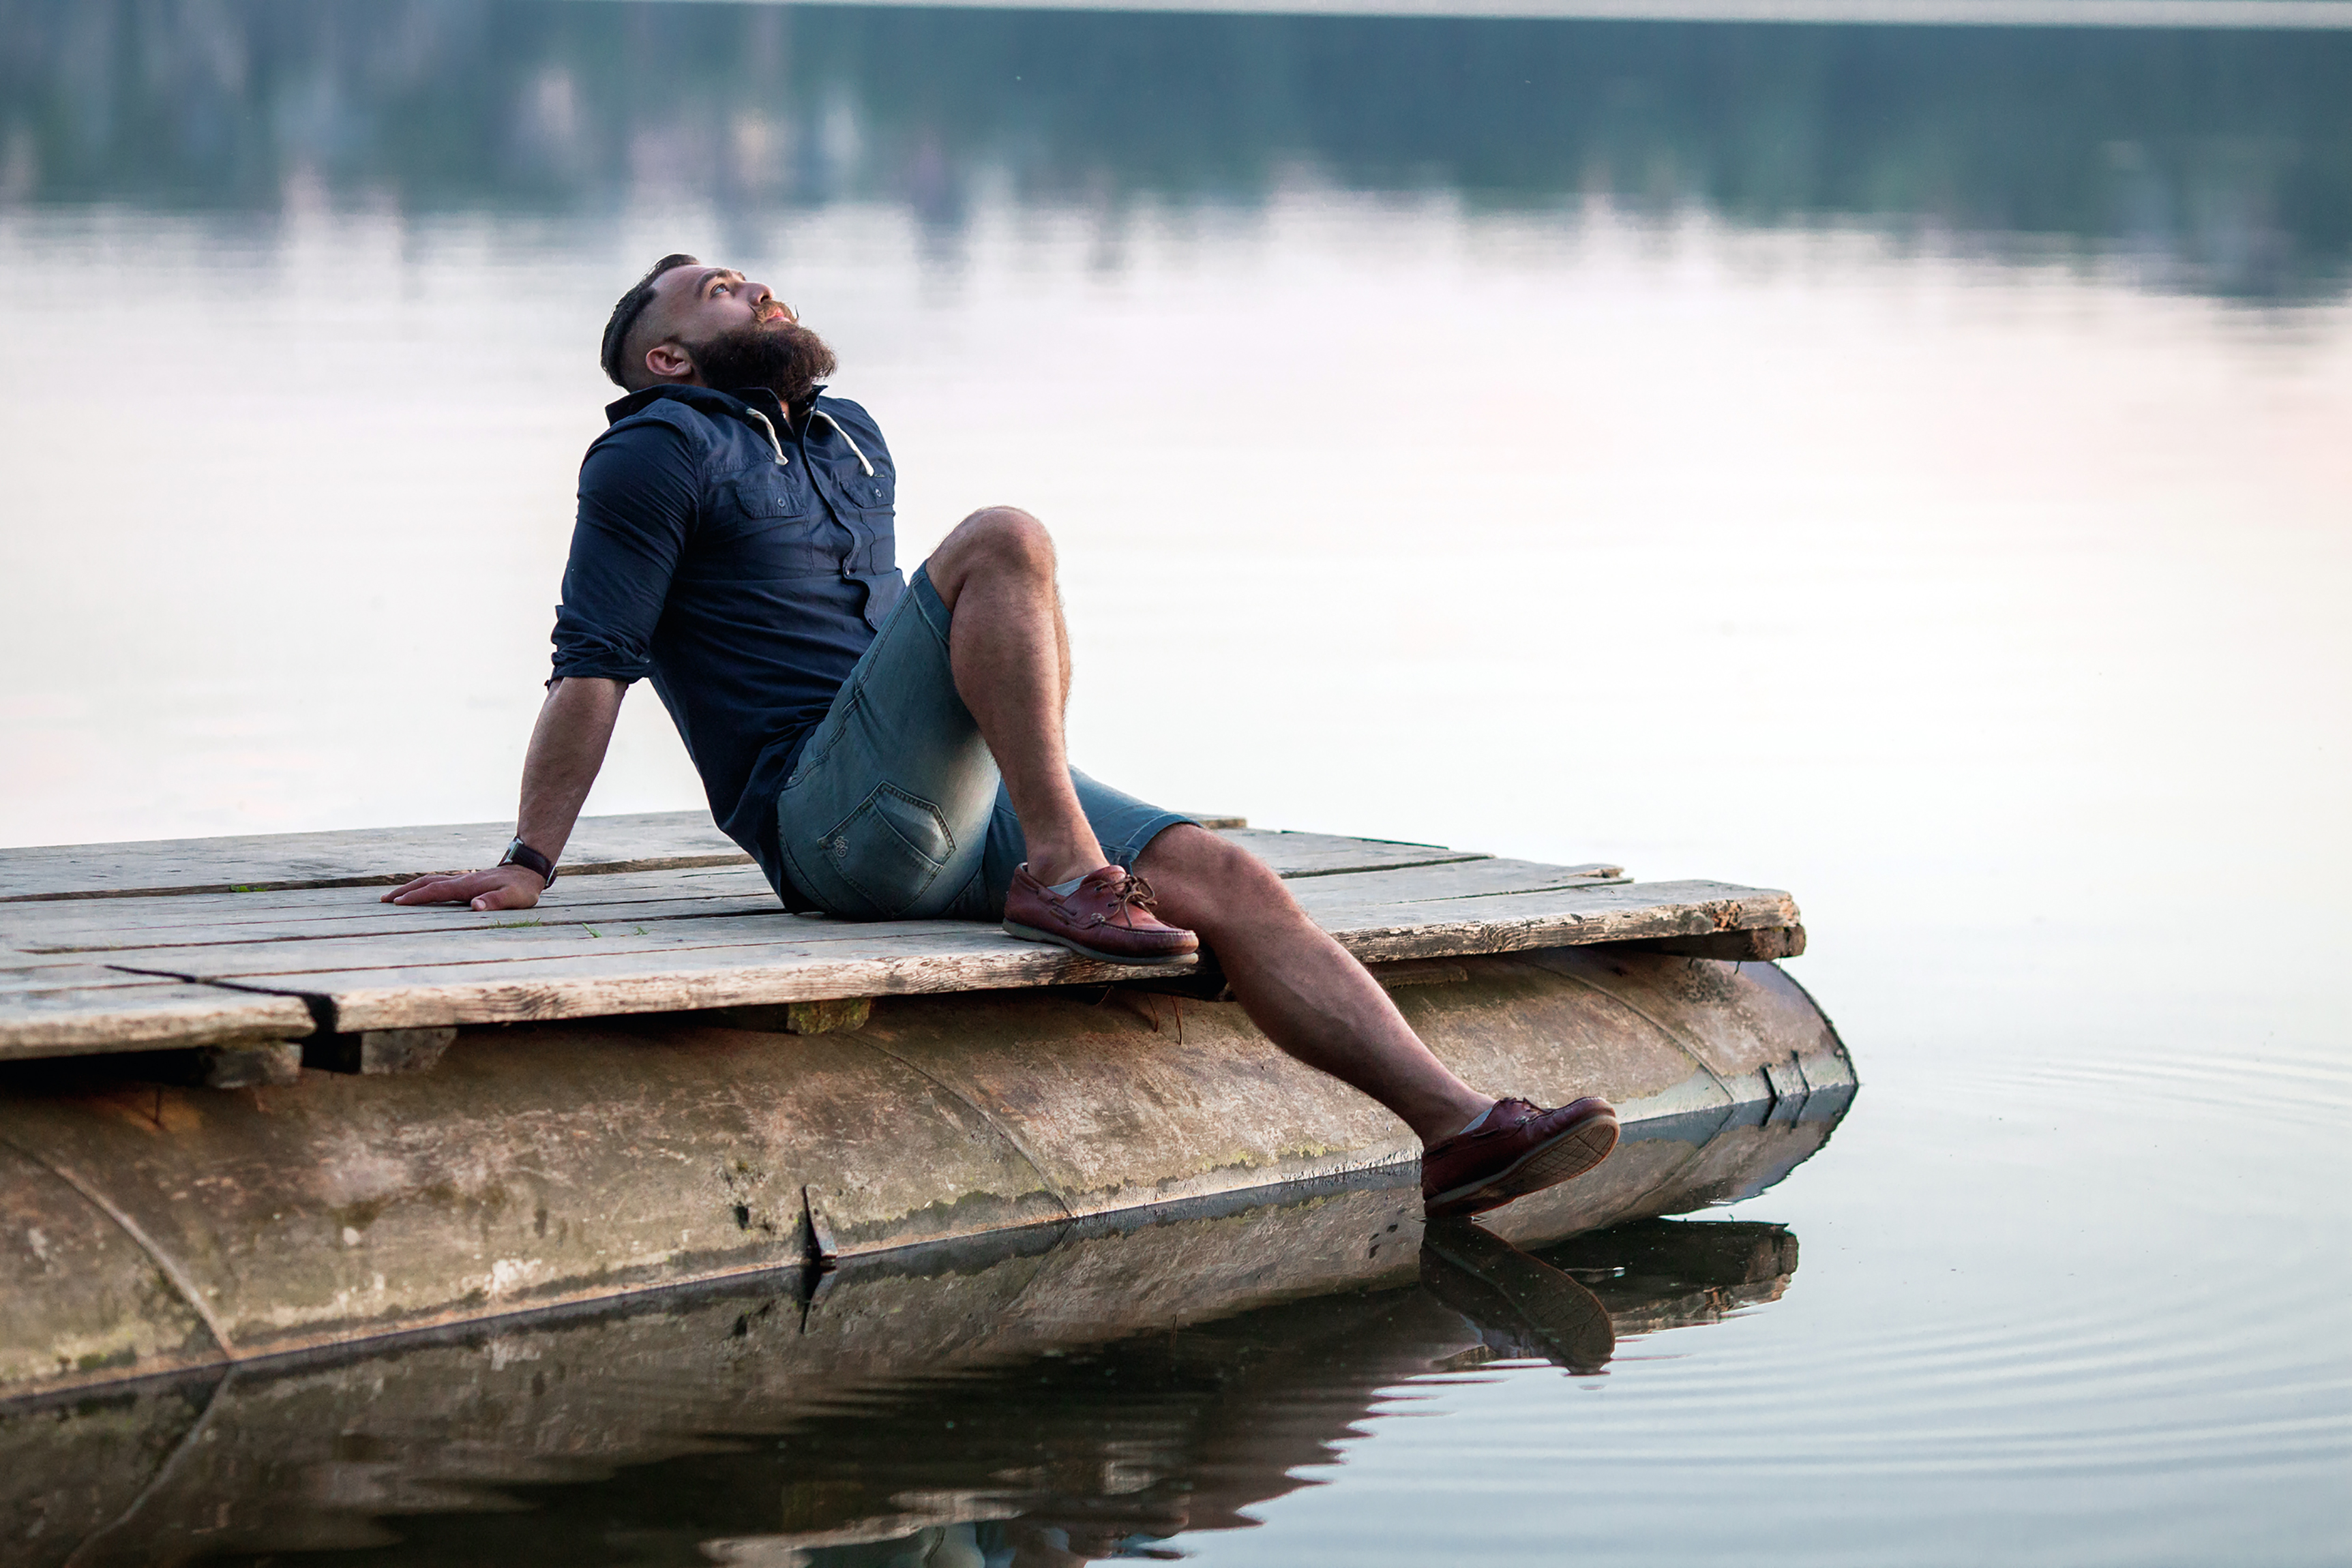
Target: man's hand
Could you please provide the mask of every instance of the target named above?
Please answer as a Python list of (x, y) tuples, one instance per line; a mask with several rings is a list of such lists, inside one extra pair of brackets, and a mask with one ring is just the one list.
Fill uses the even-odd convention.
[[(621, 681), (598, 678), (563, 678), (551, 683), (526, 757), (516, 836), (552, 862), (559, 861), (602, 763), (626, 688)], [(533, 907), (547, 885), (534, 870), (509, 862), (480, 872), (422, 875), (382, 896), (379, 901), (405, 905), (466, 903), (481, 913)]]
[(420, 876), (382, 896), (379, 901), (404, 904), (468, 903), (475, 911), (525, 909), (535, 905), (545, 885), (537, 873), (519, 864), (508, 864), (479, 872), (455, 873), (436, 873)]

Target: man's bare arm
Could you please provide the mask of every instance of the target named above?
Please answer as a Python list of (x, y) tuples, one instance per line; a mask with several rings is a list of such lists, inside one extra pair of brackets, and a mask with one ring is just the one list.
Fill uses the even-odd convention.
[[(552, 685), (533, 730), (524, 766), (517, 836), (551, 861), (559, 860), (604, 760), (626, 687), (619, 681), (590, 677), (560, 679)], [(538, 873), (520, 865), (504, 865), (479, 872), (422, 876), (383, 895), (382, 901), (405, 904), (466, 902), (481, 911), (529, 908), (535, 904), (545, 886)]]

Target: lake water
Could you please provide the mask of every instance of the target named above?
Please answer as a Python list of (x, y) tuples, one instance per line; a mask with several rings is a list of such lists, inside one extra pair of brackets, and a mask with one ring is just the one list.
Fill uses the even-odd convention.
[[(1621, 1317), (1615, 1356), (1597, 1372), (1471, 1343), (1424, 1289), (1330, 1297), (904, 1386), (723, 1442), (672, 1434), (566, 1468), (583, 1435), (550, 1430), (538, 1469), (449, 1453), (398, 1485), (337, 1492), (293, 1466), (279, 1533), (147, 1542), (132, 1520), (107, 1547), (129, 1560), (1035, 1563), (1170, 1554), (1208, 1563), (2340, 1563), (2352, 1556), (2352, 1166), (2345, 988), (2352, 862), (2352, 35), (1160, 16), (505, 3), (16, 3), (0, 9), (0, 308), (15, 370), (0, 391), (0, 843), (500, 819), (538, 700), (579, 452), (603, 423), (593, 345), (614, 296), (665, 250), (735, 262), (801, 308), (893, 441), (907, 563), (975, 505), (1018, 502), (1057, 530), (1077, 662), (1072, 748), (1089, 771), (1171, 803), (1307, 827), (1792, 888), (1813, 945), (1791, 967), (1839, 1022), (1865, 1086), (1828, 1145), (1782, 1182), (1672, 1232), (1694, 1257), (1791, 1236), (1754, 1290), (1687, 1262), (1639, 1291), (1641, 1237), (1567, 1259)], [(656, 704), (635, 698), (591, 810), (692, 807), (699, 789)], [(608, 1437), (673, 1416), (653, 1386), (601, 1408)], [(315, 1417), (362, 1434), (364, 1390)]]

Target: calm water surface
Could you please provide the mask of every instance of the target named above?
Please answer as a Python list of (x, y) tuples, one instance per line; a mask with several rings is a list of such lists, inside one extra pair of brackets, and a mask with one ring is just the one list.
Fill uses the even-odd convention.
[[(335, 1460), (284, 1464), (276, 1523), (159, 1544), (121, 1525), (110, 1552), (350, 1562), (1044, 1563), (1171, 1554), (1216, 1563), (2341, 1563), (2352, 1553), (2346, 949), (2352, 567), (2352, 49), (2337, 37), (491, 5), (16, 5), (0, 9), (0, 308), (17, 371), (0, 390), (0, 841), (26, 843), (503, 817), (544, 667), (578, 454), (603, 422), (593, 345), (614, 295), (667, 249), (734, 260), (801, 307), (893, 439), (907, 562), (976, 504), (1017, 501), (1056, 528), (1080, 674), (1071, 724), (1081, 763), (1130, 789), (1255, 821), (1791, 887), (1814, 944), (1791, 967), (1840, 1023), (1866, 1086), (1826, 1147), (1776, 1186), (1687, 1222), (1662, 1264), (1639, 1237), (1559, 1260), (1618, 1319), (1614, 1358), (1571, 1373), (1406, 1283), (1029, 1355), (736, 1427), (708, 1416), (756, 1365), (661, 1359), (522, 1463), (470, 1450), (375, 1455), (362, 1383), (317, 1408)], [(688, 807), (699, 790), (657, 704), (635, 700), (592, 810)], [(436, 1374), (451, 1412), (521, 1395), (493, 1345)], [(678, 1343), (758, 1312), (680, 1317)]]

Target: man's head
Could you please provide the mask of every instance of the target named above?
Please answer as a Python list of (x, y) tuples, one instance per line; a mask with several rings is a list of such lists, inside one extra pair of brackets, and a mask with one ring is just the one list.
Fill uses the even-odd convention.
[(662, 384), (702, 385), (719, 389), (766, 386), (789, 406), (806, 398), (817, 382), (832, 373), (836, 363), (830, 349), (766, 287), (729, 268), (705, 266), (689, 255), (666, 256), (616, 303), (602, 341), (601, 361), (609, 378), (629, 392)]

